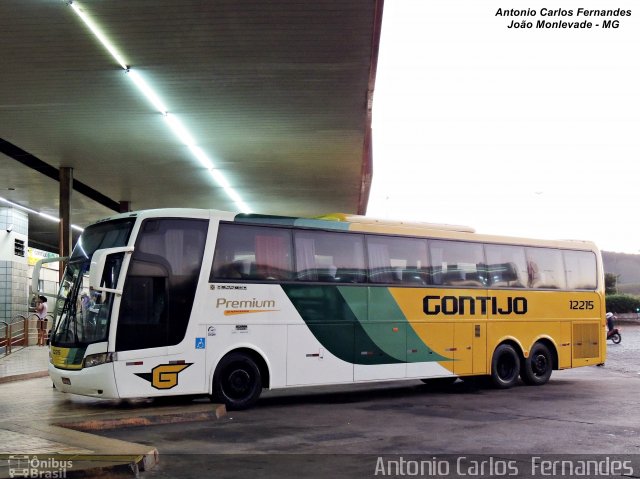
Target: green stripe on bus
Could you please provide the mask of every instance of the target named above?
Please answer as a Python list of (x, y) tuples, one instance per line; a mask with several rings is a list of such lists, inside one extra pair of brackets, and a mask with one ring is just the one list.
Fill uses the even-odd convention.
[(302, 227), (336, 230), (341, 231), (348, 231), (350, 226), (349, 223), (325, 220), (311, 219), (300, 218), (295, 221), (295, 226)]
[[(327, 285), (282, 285), (283, 289), (302, 318), (318, 341), (330, 352), (337, 357), (349, 363), (364, 365), (381, 364), (392, 364), (405, 362), (388, 354), (375, 343), (361, 325), (354, 312), (339, 290), (337, 286)], [(362, 307), (362, 301), (366, 302), (367, 288), (353, 287), (361, 292), (361, 299), (355, 300), (356, 291), (351, 291), (346, 294), (357, 309)], [(335, 334), (340, 330), (342, 334)]]
[[(378, 309), (378, 303), (369, 308), (369, 288), (359, 287), (339, 286), (338, 290), (354, 313), (362, 329), (367, 336), (377, 347), (375, 351), (371, 351), (371, 358), (368, 351), (356, 336), (356, 352), (365, 358), (374, 359), (378, 350), (392, 357), (398, 362), (406, 362), (407, 358), (405, 340), (406, 322), (403, 317), (398, 318), (405, 324), (394, 323), (397, 319), (393, 314), (386, 314)], [(373, 315), (380, 315), (385, 318), (385, 322), (376, 322), (369, 320)], [(372, 363), (368, 360), (367, 365)]]
[[(386, 286), (364, 288), (358, 287), (339, 286), (338, 289), (357, 318), (362, 328), (376, 345), (387, 354), (403, 362), (424, 362), (450, 360), (434, 351), (420, 339), (391, 294)], [(368, 301), (362, 299), (362, 292), (368, 290)]]
[(272, 215), (250, 214), (237, 214), (233, 221), (253, 224), (303, 227), (330, 230), (349, 231), (349, 223), (327, 220), (281, 216)]

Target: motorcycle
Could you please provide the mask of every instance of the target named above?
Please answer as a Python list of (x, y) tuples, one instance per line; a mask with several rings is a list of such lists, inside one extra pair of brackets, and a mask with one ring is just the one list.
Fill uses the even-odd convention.
[(621, 338), (620, 329), (615, 327), (613, 328), (607, 332), (607, 340), (612, 340), (614, 344), (618, 344), (621, 342)]

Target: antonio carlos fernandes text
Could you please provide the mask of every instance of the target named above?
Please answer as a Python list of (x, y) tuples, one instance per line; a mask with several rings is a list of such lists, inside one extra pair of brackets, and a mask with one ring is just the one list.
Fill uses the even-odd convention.
[(619, 460), (601, 456), (597, 459), (544, 459), (539, 456), (532, 456), (530, 460), (529, 471), (523, 470), (527, 468), (525, 460), (520, 460), (491, 457), (480, 459), (474, 459), (464, 456), (448, 459), (433, 457), (429, 459), (406, 459), (402, 456), (397, 459), (386, 459), (378, 457), (375, 468), (374, 476), (411, 476), (418, 477), (441, 476), (498, 477), (519, 476), (522, 468), (524, 474), (529, 473), (534, 477), (586, 477), (633, 476), (634, 472), (631, 460)]

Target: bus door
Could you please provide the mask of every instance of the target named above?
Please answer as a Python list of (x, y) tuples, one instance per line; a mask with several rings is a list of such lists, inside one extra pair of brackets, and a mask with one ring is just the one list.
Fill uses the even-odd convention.
[(486, 311), (482, 313), (482, 307), (479, 303), (477, 291), (461, 290), (458, 299), (458, 308), (459, 315), (455, 318), (453, 333), (453, 345), (452, 349), (454, 361), (453, 373), (457, 375), (483, 374), (487, 373), (486, 326)]
[(208, 390), (205, 385), (207, 332), (204, 325), (190, 323), (202, 261), (208, 225), (208, 220), (173, 218), (152, 218), (144, 221), (141, 226), (124, 283), (118, 316), (115, 325), (115, 342), (116, 360), (114, 364), (115, 379), (120, 397), (137, 397), (204, 393)]
[(462, 322), (455, 324), (454, 329), (454, 373), (458, 375), (475, 374), (486, 374), (486, 327), (484, 323), (476, 322)]
[(154, 275), (163, 271), (156, 266), (133, 264), (125, 284), (118, 321), (115, 347), (117, 352), (114, 364), (115, 377), (119, 395), (123, 397), (149, 397), (154, 396), (201, 393), (205, 391), (205, 380), (207, 333), (205, 325), (194, 325), (194, 328), (187, 328), (188, 316), (184, 321), (184, 329), (176, 331), (177, 325), (171, 322), (171, 317), (177, 320), (184, 313), (167, 305), (175, 300), (169, 292), (168, 281), (164, 274)]

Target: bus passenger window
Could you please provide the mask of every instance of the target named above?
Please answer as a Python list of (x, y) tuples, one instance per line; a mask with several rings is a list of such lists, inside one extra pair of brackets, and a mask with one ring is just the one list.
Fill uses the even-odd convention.
[(291, 257), (291, 234), (288, 229), (234, 224), (220, 224), (213, 264), (209, 281), (228, 280), (280, 281), (292, 279)]
[(587, 251), (563, 251), (564, 261), (567, 280), (567, 286), (569, 289), (588, 290), (595, 290), (597, 286), (597, 277), (596, 258), (593, 252)]
[(432, 284), (436, 284), (460, 287), (483, 287), (488, 285), (488, 280), (482, 244), (457, 241), (432, 240), (428, 242), (433, 267), (432, 274)]
[(363, 240), (362, 235), (341, 233), (310, 231), (295, 231), (296, 268), (297, 279), (301, 281), (335, 282), (348, 283), (360, 283), (366, 281)]
[(526, 288), (528, 275), (526, 258), (524, 248), (520, 246), (486, 244), (485, 248), (487, 259), (487, 270), (490, 283), (493, 288)]
[(369, 261), (369, 281), (373, 283), (390, 284), (424, 285), (429, 283), (428, 268), (427, 241), (422, 239), (379, 236), (368, 235), (367, 240), (367, 245)]
[(532, 288), (545, 289), (566, 289), (566, 284), (563, 260), (561, 250), (545, 248), (530, 247), (526, 249), (528, 273), (528, 286)]

